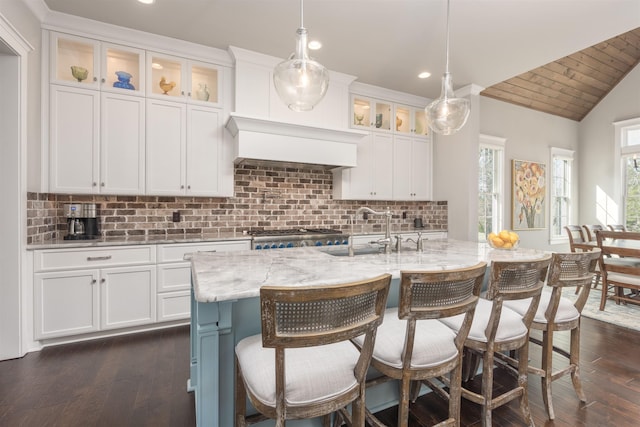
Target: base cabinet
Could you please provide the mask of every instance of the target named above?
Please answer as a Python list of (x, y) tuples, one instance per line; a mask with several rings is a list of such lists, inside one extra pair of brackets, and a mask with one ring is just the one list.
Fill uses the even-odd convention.
[(99, 311), (98, 270), (85, 270), (81, 271), (69, 271), (34, 274), (34, 316), (35, 338), (39, 339), (94, 332), (98, 331), (100, 327)]
[(185, 260), (185, 256), (190, 253), (205, 252), (216, 252), (246, 250), (250, 249), (250, 242), (246, 241), (234, 241), (191, 244), (177, 244), (157, 245), (157, 281), (158, 285), (157, 292), (157, 318), (158, 322), (190, 318), (190, 298), (191, 276), (190, 262)]
[(155, 251), (153, 246), (138, 246), (124, 247), (116, 247), (57, 249), (34, 251), (34, 335), (36, 339), (47, 339), (148, 324), (156, 322), (156, 284)]

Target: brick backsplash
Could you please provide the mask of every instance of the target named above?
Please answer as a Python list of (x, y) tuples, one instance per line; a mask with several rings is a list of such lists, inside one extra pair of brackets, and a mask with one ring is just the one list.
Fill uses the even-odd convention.
[[(271, 230), (293, 228), (336, 228), (348, 233), (350, 217), (358, 207), (367, 206), (375, 210), (383, 210), (388, 206), (394, 213), (392, 220), (392, 232), (408, 231), (413, 229), (413, 218), (422, 217), (425, 229), (447, 229), (447, 201), (413, 202), (332, 200), (332, 172), (321, 168), (286, 166), (271, 166), (242, 164), (235, 167), (235, 196), (228, 198), (147, 196), (64, 195), (60, 194), (27, 193), (27, 226), (28, 244), (59, 238), (66, 234), (66, 220), (63, 214), (63, 204), (68, 203), (97, 203), (101, 234), (106, 237), (124, 236), (163, 235), (173, 238), (183, 235), (188, 236), (260, 229)], [(382, 231), (385, 219), (369, 216), (368, 220), (357, 218), (355, 232), (371, 232)], [(180, 212), (181, 222), (172, 222), (172, 216), (175, 211)]]

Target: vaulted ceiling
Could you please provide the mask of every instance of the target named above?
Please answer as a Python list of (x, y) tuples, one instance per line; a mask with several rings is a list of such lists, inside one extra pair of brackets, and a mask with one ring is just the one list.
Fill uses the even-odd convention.
[[(640, 61), (640, 27), (627, 32), (494, 85), (482, 91), (481, 95), (577, 121), (581, 121)], [(636, 96), (640, 97), (640, 87)]]

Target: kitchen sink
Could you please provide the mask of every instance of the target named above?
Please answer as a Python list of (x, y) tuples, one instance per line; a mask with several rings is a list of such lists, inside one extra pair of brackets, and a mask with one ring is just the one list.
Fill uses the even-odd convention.
[[(354, 253), (354, 256), (363, 255), (378, 254), (383, 253), (383, 248), (379, 247), (368, 247), (356, 247), (353, 249)], [(322, 251), (330, 255), (335, 256), (348, 256), (349, 252), (348, 247), (341, 247), (323, 248)]]

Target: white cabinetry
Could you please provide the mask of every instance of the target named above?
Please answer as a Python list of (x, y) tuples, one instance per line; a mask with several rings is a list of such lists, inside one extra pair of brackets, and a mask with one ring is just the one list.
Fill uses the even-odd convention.
[(357, 167), (334, 171), (334, 198), (341, 199), (386, 200), (392, 199), (392, 174), (393, 138), (391, 134), (372, 132), (358, 142), (357, 153)]
[[(229, 90), (222, 82), (230, 80), (228, 67), (153, 52), (92, 39), (44, 30), (43, 34), (49, 60), (48, 90), (42, 95), (49, 109), (48, 144), (42, 151), (49, 154), (47, 190), (56, 193), (85, 194), (227, 196), (233, 195), (233, 169), (230, 139), (223, 131), (224, 116), (228, 114), (223, 101), (229, 98)], [(162, 78), (169, 86), (159, 85)]]
[(196, 105), (187, 105), (183, 103), (151, 99), (147, 99), (147, 156), (146, 160), (147, 176), (147, 190), (148, 194), (167, 195), (215, 196), (228, 195), (227, 188), (223, 184), (222, 172), (225, 168), (222, 163), (224, 158), (222, 113), (220, 109)]
[(170, 56), (152, 52), (147, 52), (147, 80), (149, 84), (147, 90), (147, 97), (151, 97), (214, 106), (221, 106), (223, 102), (222, 93), (223, 72), (220, 68), (212, 64), (208, 64), (174, 56)]
[(432, 142), (423, 138), (409, 137), (396, 135), (394, 139), (393, 154), (393, 200), (431, 200), (432, 177), (431, 172)]
[(132, 95), (143, 96), (145, 87), (144, 71), (145, 61), (145, 54), (144, 50), (61, 33), (50, 32), (50, 83), (68, 85), (98, 90), (125, 93)]
[[(100, 194), (144, 194), (144, 115), (144, 102), (140, 88), (143, 84), (144, 51), (56, 33), (51, 33), (50, 57), (49, 128), (49, 192)], [(137, 86), (127, 83), (131, 89), (113, 86), (124, 83), (117, 80), (116, 70), (120, 73), (130, 70), (128, 81), (134, 81)], [(86, 71), (86, 77), (80, 81), (72, 73), (73, 67), (80, 67)], [(75, 74), (81, 78), (85, 76), (77, 68)]]
[[(357, 168), (334, 170), (334, 190), (333, 195), (335, 199), (385, 200), (401, 200), (414, 201), (431, 199), (432, 153), (432, 143), (423, 108), (410, 106), (403, 104), (358, 94), (353, 94), (351, 98), (350, 124), (352, 128), (369, 130), (371, 134), (358, 145), (357, 160)], [(392, 91), (381, 90), (381, 94), (396, 98), (400, 97)], [(418, 104), (420, 99), (411, 99)]]
[(157, 258), (158, 262), (157, 269), (157, 318), (158, 322), (190, 318), (190, 262), (183, 260), (186, 254), (198, 252), (216, 252), (246, 250), (250, 249), (250, 242), (246, 241), (234, 241), (205, 243), (171, 244), (157, 246)]
[(142, 245), (140, 246), (38, 250), (34, 252), (34, 322), (36, 339), (45, 339), (147, 324), (156, 322), (156, 286), (155, 251), (153, 246)]

